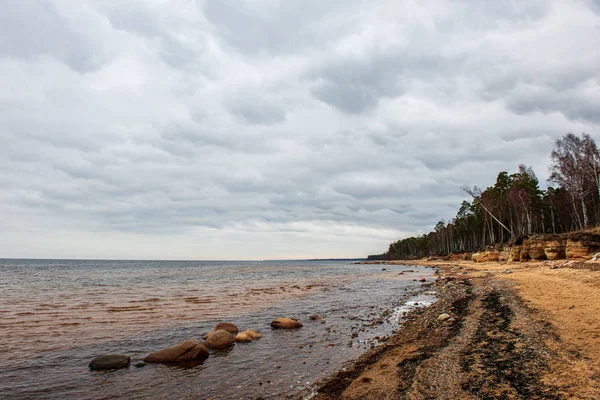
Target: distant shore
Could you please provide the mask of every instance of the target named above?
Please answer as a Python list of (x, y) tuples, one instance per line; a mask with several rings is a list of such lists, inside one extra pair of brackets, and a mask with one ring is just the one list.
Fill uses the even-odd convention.
[(439, 267), (439, 278), (433, 286), (440, 299), (428, 308), (412, 311), (401, 329), (384, 344), (371, 350), (335, 374), (319, 383), (310, 397), (316, 399), (407, 399), (429, 398), (462, 399), (493, 398), (600, 399), (600, 272), (597, 263), (539, 262), (515, 263), (456, 261), (369, 261), (368, 264), (396, 264)]

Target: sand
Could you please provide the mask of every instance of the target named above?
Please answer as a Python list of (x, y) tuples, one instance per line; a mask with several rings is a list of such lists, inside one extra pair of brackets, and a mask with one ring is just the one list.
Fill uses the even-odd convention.
[[(413, 312), (400, 331), (383, 345), (368, 352), (355, 362), (318, 385), (315, 399), (474, 399), (483, 398), (522, 399), (600, 399), (600, 273), (595, 265), (579, 264), (561, 268), (550, 268), (557, 263), (539, 262), (500, 264), (465, 262), (421, 262), (417, 264), (440, 267), (440, 278), (435, 285), (441, 299), (426, 309)], [(454, 318), (450, 322), (436, 320), (441, 313), (448, 313)]]

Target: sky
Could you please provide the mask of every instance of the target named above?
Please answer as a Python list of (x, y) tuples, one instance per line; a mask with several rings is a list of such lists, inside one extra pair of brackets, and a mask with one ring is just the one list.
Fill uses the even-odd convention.
[(451, 220), (465, 196), (460, 185), (490, 186), (499, 171), (514, 172), (520, 162), (532, 166), (545, 187), (553, 142), (568, 132), (587, 133), (600, 142), (600, 0), (530, 0), (498, 1), (440, 0), (0, 0), (0, 257), (135, 259), (260, 259), (358, 257), (384, 252), (391, 241), (430, 231), (438, 220)]

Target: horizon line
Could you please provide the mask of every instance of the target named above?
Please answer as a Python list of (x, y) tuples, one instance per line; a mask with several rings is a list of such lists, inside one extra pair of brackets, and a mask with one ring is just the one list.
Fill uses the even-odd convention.
[(301, 258), (279, 259), (139, 259), (133, 258), (129, 259), (119, 258), (49, 258), (27, 257), (0, 257), (0, 260), (36, 260), (40, 261), (44, 260), (61, 261), (178, 261), (201, 262), (266, 262), (289, 261), (345, 261), (366, 260), (368, 257), (352, 257), (348, 258), (342, 257), (338, 258), (334, 257), (322, 258)]

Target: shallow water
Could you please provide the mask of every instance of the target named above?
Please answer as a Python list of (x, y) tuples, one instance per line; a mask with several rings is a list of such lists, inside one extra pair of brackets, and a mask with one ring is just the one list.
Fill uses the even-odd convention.
[[(346, 262), (228, 262), (0, 260), (0, 353), (0, 397), (15, 398), (171, 398), (276, 398), (295, 393), (341, 367), (343, 363), (359, 355), (375, 343), (373, 337), (390, 335), (398, 326), (398, 318), (404, 307), (431, 301), (431, 296), (423, 295), (419, 277), (432, 278), (432, 270), (418, 267), (386, 266), (387, 272), (376, 265), (357, 265)], [(259, 330), (264, 337), (251, 343), (237, 344), (226, 352), (214, 352), (204, 363), (186, 367), (154, 365), (108, 372), (90, 372), (86, 366), (95, 355), (114, 353), (131, 355), (133, 361), (141, 359), (150, 352), (187, 339), (198, 339), (218, 321), (231, 321), (241, 328)], [(270, 330), (269, 321), (278, 316), (294, 316), (304, 324), (303, 329), (290, 331)], [(308, 320), (312, 314), (324, 315), (325, 322)], [(416, 271), (398, 274), (409, 269)]]

